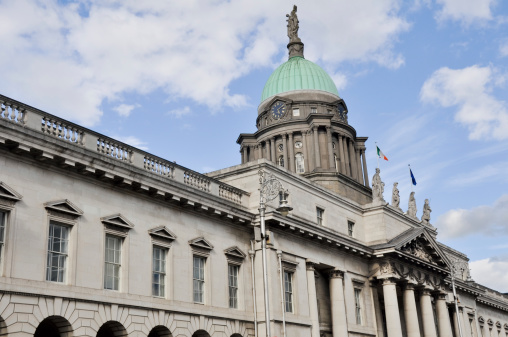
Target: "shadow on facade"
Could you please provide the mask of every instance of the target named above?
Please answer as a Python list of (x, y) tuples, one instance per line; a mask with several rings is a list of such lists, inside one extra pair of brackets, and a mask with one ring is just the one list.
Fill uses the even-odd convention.
[(193, 337), (211, 337), (209, 333), (204, 330), (199, 330), (195, 332), (192, 336)]
[[(69, 322), (64, 318), (60, 316), (49, 316), (42, 321), (38, 326), (34, 334), (34, 337), (72, 337), (73, 335), (72, 328)], [(2, 334), (3, 328), (0, 327), (0, 337)]]
[(150, 331), (148, 337), (172, 337), (172, 335), (170, 331), (167, 327), (160, 325), (155, 327)]
[(126, 330), (122, 324), (116, 321), (109, 321), (105, 323), (104, 323), (101, 327), (97, 333), (96, 337), (125, 337), (128, 335), (126, 331)]

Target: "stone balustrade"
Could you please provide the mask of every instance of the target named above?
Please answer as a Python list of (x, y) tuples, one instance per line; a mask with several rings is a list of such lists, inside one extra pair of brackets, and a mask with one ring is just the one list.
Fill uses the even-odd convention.
[(207, 176), (190, 170), (175, 163), (152, 155), (148, 153), (73, 123), (4, 96), (0, 94), (0, 121), (6, 121), (19, 126), (36, 131), (49, 136), (70, 146), (77, 146), (97, 153), (107, 158), (120, 161), (125, 164), (142, 169), (160, 177), (181, 183), (201, 191), (211, 194), (240, 205), (246, 203), (242, 195), (249, 195), (246, 192)]

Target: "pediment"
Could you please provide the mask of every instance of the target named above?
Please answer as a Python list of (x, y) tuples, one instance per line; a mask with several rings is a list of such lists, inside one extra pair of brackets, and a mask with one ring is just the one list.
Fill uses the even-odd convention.
[(81, 216), (83, 213), (83, 211), (70, 201), (67, 199), (63, 199), (65, 200), (61, 200), (44, 203), (44, 207), (47, 209), (64, 213), (76, 216)]
[(3, 182), (0, 182), (0, 198), (3, 198), (11, 200), (18, 201), (22, 199), (22, 198), (21, 194), (20, 194)]
[(163, 226), (159, 226), (148, 231), (151, 236), (160, 239), (171, 241), (175, 240), (177, 238), (175, 234), (168, 229), (167, 227)]
[(100, 218), (102, 223), (126, 229), (130, 229), (134, 228), (134, 224), (132, 223), (122, 215), (120, 214), (115, 214), (113, 215)]
[(236, 245), (225, 250), (224, 253), (229, 256), (238, 259), (245, 259), (246, 255), (246, 254), (241, 251)]
[(189, 245), (207, 250), (211, 250), (214, 248), (212, 244), (208, 241), (202, 237), (199, 237), (189, 241)]

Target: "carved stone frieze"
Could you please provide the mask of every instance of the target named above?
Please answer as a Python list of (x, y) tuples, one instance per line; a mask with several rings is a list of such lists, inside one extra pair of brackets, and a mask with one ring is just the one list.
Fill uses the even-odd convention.
[(426, 252), (421, 243), (415, 240), (416, 241), (413, 241), (407, 246), (401, 248), (402, 251), (425, 261), (429, 262), (433, 262), (431, 255)]

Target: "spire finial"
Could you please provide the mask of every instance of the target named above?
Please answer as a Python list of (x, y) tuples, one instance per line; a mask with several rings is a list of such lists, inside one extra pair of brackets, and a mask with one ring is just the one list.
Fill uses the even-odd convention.
[(299, 24), (298, 18), (296, 13), (297, 11), (297, 7), (295, 4), (290, 14), (286, 14), (288, 24), (287, 25), (287, 32), (289, 39), (289, 43), (287, 47), (289, 51), (289, 58), (296, 56), (303, 57), (304, 45), (301, 40), (298, 36)]

